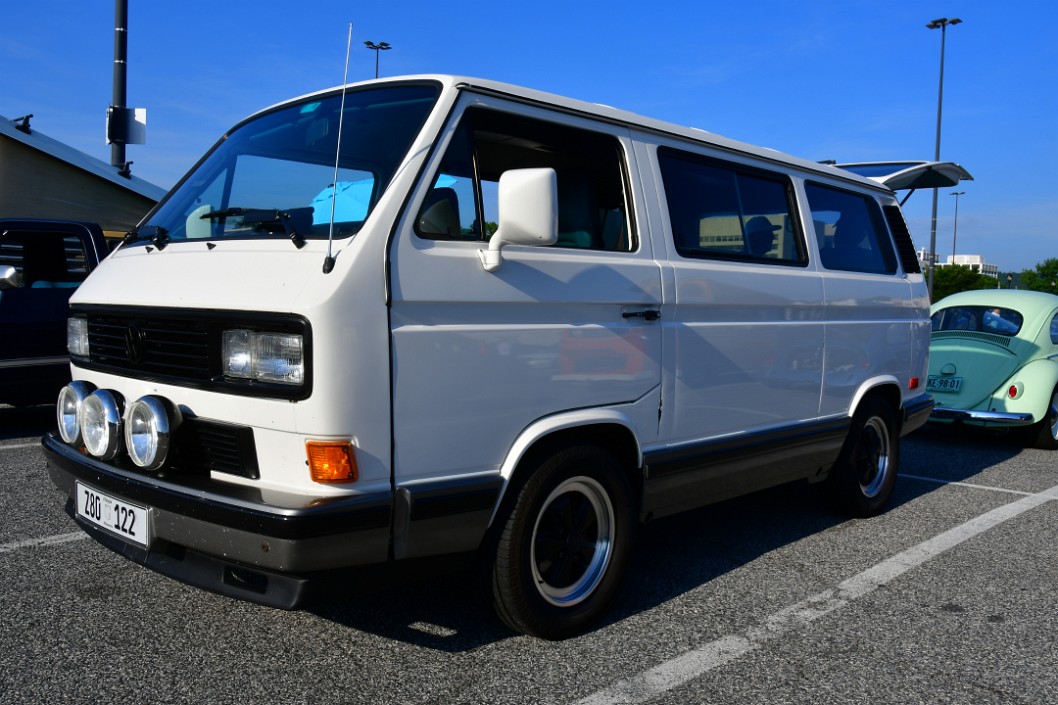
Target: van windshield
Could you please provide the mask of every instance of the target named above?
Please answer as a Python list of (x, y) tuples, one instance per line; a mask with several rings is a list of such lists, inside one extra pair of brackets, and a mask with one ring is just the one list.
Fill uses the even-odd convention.
[(406, 84), (349, 91), (345, 98), (337, 181), (335, 171), (342, 94), (338, 93), (289, 104), (253, 118), (235, 127), (162, 203), (133, 236), (167, 240), (290, 237), (295, 240), (328, 237), (333, 212), (335, 238), (347, 237), (358, 232), (394, 175), (436, 101), (440, 88), (435, 84)]

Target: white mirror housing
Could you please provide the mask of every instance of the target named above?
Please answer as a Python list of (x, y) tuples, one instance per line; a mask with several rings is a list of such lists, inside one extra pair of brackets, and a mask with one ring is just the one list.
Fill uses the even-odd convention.
[(486, 271), (492, 272), (499, 268), (502, 261), (500, 250), (508, 244), (532, 246), (548, 246), (557, 242), (558, 216), (557, 185), (556, 172), (551, 168), (511, 169), (501, 174), (498, 185), (498, 228), (490, 240), (488, 249), (479, 251), (479, 256)]

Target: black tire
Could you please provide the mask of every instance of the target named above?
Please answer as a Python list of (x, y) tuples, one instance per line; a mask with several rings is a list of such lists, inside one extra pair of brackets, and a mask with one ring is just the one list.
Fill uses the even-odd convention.
[(514, 630), (544, 639), (563, 639), (582, 632), (599, 618), (618, 590), (629, 560), (636, 517), (626, 470), (605, 449), (591, 444), (563, 446), (534, 465), (505, 516), (501, 515), (490, 573), (494, 605), (500, 618)]
[(893, 407), (879, 398), (868, 398), (860, 406), (853, 418), (849, 433), (837, 462), (830, 472), (825, 488), (835, 509), (855, 516), (866, 517), (879, 514), (891, 497), (899, 467), (899, 436)]
[(1044, 418), (1026, 429), (1027, 435), (1026, 441), (1031, 447), (1046, 450), (1058, 450), (1058, 385), (1052, 393)]

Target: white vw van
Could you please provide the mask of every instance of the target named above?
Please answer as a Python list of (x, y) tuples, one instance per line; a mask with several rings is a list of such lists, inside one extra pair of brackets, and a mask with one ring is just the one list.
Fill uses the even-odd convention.
[(286, 608), (298, 606), (313, 579), (335, 569), (476, 552), (487, 561), (497, 613), (514, 630), (556, 639), (584, 630), (600, 615), (622, 581), (637, 523), (797, 479), (821, 482), (837, 504), (858, 516), (878, 513), (892, 494), (901, 436), (923, 424), (934, 404), (924, 388), (930, 327), (926, 285), (893, 191), (851, 172), (612, 109), (499, 83), (447, 75), (369, 81), (310, 95), (262, 111), (231, 129), (72, 297), (69, 336), (73, 381), (57, 399), (58, 431), (43, 438), (53, 482), (69, 495), (68, 510), (91, 536), (157, 571), (220, 593)]

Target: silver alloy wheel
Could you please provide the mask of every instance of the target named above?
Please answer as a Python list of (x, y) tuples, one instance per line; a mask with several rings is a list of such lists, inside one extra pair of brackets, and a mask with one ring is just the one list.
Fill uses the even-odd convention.
[(866, 498), (875, 498), (885, 485), (890, 469), (890, 436), (888, 427), (884, 420), (876, 415), (868, 419), (861, 432), (853, 460), (860, 479), (860, 488)]
[(544, 501), (533, 528), (530, 560), (533, 581), (542, 597), (552, 605), (563, 607), (576, 605), (591, 595), (603, 578), (614, 551), (616, 524), (615, 512), (608, 493), (598, 481), (588, 477), (578, 476), (566, 480), (556, 487)]
[(1058, 388), (1057, 386), (1053, 393), (1047, 412), (1047, 417), (1050, 422), (1050, 434), (1053, 440), (1058, 441)]

